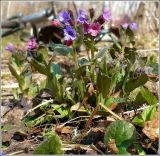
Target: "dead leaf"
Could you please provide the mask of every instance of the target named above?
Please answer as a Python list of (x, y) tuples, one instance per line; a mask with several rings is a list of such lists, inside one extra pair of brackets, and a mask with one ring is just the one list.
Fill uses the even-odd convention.
[(24, 111), (23, 109), (18, 107), (15, 107), (7, 113), (3, 118), (4, 125), (5, 124), (9, 123), (8, 124), (16, 125), (20, 125), (22, 117), (23, 117)]
[(97, 133), (98, 132), (102, 132), (103, 134), (103, 131), (101, 129), (97, 128), (92, 128), (92, 132)]
[(156, 112), (153, 120), (149, 121), (146, 122), (144, 127), (143, 130), (142, 130), (145, 135), (153, 141), (158, 140), (159, 132), (158, 117), (158, 112)]
[[(109, 108), (110, 110), (114, 110), (117, 106), (119, 104), (115, 103), (111, 103), (110, 107)], [(112, 97), (117, 98), (119, 97), (120, 93), (120, 91), (116, 92), (116, 93), (112, 95)]]
[(61, 133), (64, 134), (71, 134), (73, 129), (72, 127), (68, 126), (64, 127), (63, 126)]
[(73, 128), (69, 126), (64, 127), (60, 126), (57, 126), (55, 130), (57, 133), (62, 134), (71, 134), (73, 130)]
[(108, 148), (112, 153), (117, 154), (119, 151), (117, 147), (116, 146), (115, 140), (113, 139), (111, 139), (108, 144)]
[(89, 83), (87, 87), (87, 89), (89, 96), (92, 96), (95, 91), (94, 87), (92, 83)]
[(2, 143), (9, 142), (10, 142), (13, 135), (10, 133), (6, 132), (2, 132)]
[(10, 111), (10, 107), (6, 106), (1, 106), (1, 116), (5, 116), (3, 115), (8, 114), (6, 113)]

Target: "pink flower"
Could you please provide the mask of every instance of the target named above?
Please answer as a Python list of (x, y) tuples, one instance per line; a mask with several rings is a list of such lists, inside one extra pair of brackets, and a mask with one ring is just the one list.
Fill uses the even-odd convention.
[(83, 24), (84, 34), (87, 34), (89, 30), (90, 26), (90, 25), (86, 20)]
[(72, 40), (66, 40), (66, 44), (67, 46), (71, 46), (73, 42)]
[(38, 46), (38, 45), (35, 38), (31, 38), (27, 43), (27, 47), (26, 45), (28, 51), (31, 51), (39, 47)]
[(94, 23), (90, 24), (90, 26), (88, 32), (89, 33), (93, 36), (96, 36), (100, 33), (101, 29), (101, 25), (97, 22), (98, 23)]
[(52, 25), (57, 27), (60, 26), (60, 21), (57, 19), (56, 19), (52, 21)]

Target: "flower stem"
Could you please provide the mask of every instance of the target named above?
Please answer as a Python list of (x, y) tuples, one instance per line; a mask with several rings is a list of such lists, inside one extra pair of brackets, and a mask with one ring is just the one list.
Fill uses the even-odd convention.
[(91, 49), (91, 79), (94, 84), (95, 80), (95, 77), (94, 72), (95, 66), (94, 55), (94, 51), (95, 53), (94, 49)]
[(77, 53), (75, 48), (73, 48), (73, 56), (75, 63), (75, 70), (77, 70), (79, 66), (78, 64), (78, 60)]

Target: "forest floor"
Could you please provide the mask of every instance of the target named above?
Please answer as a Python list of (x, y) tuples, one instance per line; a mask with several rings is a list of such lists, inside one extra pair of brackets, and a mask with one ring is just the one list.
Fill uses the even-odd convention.
[[(2, 100), (1, 109), (1, 122), (2, 126), (1, 130), (2, 136), (2, 148), (4, 152), (8, 155), (26, 154), (32, 154), (34, 150), (43, 140), (44, 133), (48, 132), (49, 130), (54, 131), (58, 134), (62, 141), (62, 147), (66, 155), (67, 154), (116, 154), (116, 148), (114, 143), (107, 150), (103, 140), (104, 140), (105, 128), (111, 123), (116, 120), (115, 116), (109, 114), (104, 111), (105, 116), (99, 114), (94, 116), (92, 121), (86, 129), (85, 126), (87, 121), (89, 120), (90, 116), (87, 116), (83, 111), (78, 113), (78, 116), (72, 120), (60, 119), (56, 122), (54, 121), (48, 124), (44, 124), (32, 127), (33, 126), (26, 126), (22, 120), (26, 112), (32, 108), (32, 96), (27, 99), (28, 105), (29, 106), (25, 107), (22, 100), (20, 103), (14, 103), (13, 96), (13, 88), (18, 88), (18, 84), (13, 76), (11, 76), (10, 72), (7, 65), (9, 61), (10, 54), (6, 52), (2, 52), (2, 69), (1, 73), (2, 79), (1, 84), (2, 88), (1, 93)], [(141, 136), (139, 141), (141, 145), (147, 154), (157, 154), (158, 150), (158, 139), (157, 134), (159, 130), (158, 119), (158, 112), (156, 112), (153, 122), (148, 122), (145, 128), (136, 127)], [(135, 111), (133, 110), (117, 114), (120, 117), (127, 121), (131, 121), (135, 115)], [(157, 94), (158, 92), (158, 87), (156, 83), (151, 83), (151, 82), (145, 85), (152, 93)], [(46, 77), (40, 74), (35, 72), (33, 76), (33, 80), (39, 83)], [(8, 41), (16, 44), (20, 42), (13, 37), (4, 39), (2, 49), (3, 49)], [(139, 49), (155, 49), (155, 43), (153, 43), (147, 47), (145, 47), (142, 39), (140, 44), (139, 42)], [(57, 61), (61, 62), (63, 64), (70, 61), (62, 57), (57, 57)], [(128, 151), (133, 154), (138, 154), (134, 147), (129, 147)], [(137, 114), (141, 113), (146, 107), (146, 105), (137, 110)], [(86, 57), (86, 53), (84, 52), (79, 53), (82, 57)], [(41, 98), (45, 98), (49, 95), (42, 95)], [(84, 129), (85, 128), (84, 136), (81, 135)], [(150, 53), (155, 53), (158, 52), (154, 50)], [(146, 56), (147, 51), (142, 53)]]

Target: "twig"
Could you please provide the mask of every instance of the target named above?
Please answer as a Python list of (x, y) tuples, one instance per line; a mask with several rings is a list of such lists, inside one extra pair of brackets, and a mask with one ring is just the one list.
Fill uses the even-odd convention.
[(48, 103), (54, 101), (52, 100), (45, 100), (45, 102), (43, 102), (35, 107), (31, 109), (27, 112), (23, 118), (27, 116), (28, 114), (32, 112), (36, 109), (42, 106), (47, 104)]
[[(137, 111), (140, 111), (145, 109), (149, 107), (151, 107), (149, 106), (151, 105), (147, 106), (137, 109)], [(125, 114), (127, 115), (134, 112), (134, 110), (130, 110), (132, 111), (127, 111), (122, 114)], [(158, 102), (157, 105), (159, 105)]]
[(104, 108), (104, 109), (115, 117), (120, 120), (124, 120), (124, 119), (120, 117), (108, 108), (104, 105), (100, 103), (99, 104), (100, 106)]
[(20, 151), (14, 152), (10, 154), (7, 155), (9, 156), (16, 155), (17, 154), (24, 153), (24, 150), (22, 150)]
[(100, 153), (101, 154), (105, 154), (94, 145), (92, 144), (89, 146), (94, 150)]
[[(89, 118), (91, 116), (80, 116), (78, 117), (77, 117), (73, 119), (69, 120), (61, 125), (59, 126), (62, 127), (66, 125), (66, 124), (71, 123), (75, 120), (79, 119), (80, 118)], [(96, 117), (100, 117), (98, 114)]]

